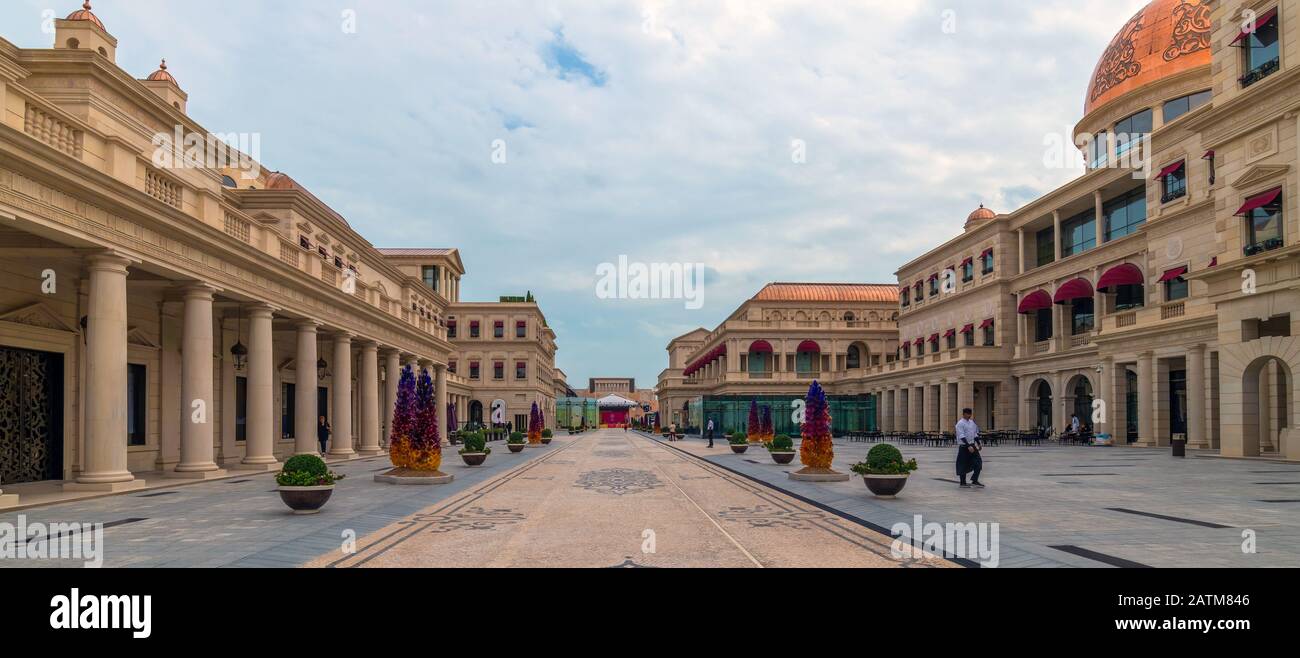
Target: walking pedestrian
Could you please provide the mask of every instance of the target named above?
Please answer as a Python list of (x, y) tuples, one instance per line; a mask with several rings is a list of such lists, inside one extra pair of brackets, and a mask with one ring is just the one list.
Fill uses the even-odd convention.
[(326, 453), (329, 440), (332, 433), (332, 429), (325, 416), (320, 416), (318, 420), (318, 426), (317, 431), (320, 448), (320, 452), (323, 457)]
[(707, 447), (711, 449), (714, 448), (714, 430), (715, 428), (713, 419), (709, 419), (707, 423), (706, 432), (707, 438), (709, 442)]
[[(973, 411), (969, 408), (962, 411), (962, 418), (956, 425), (956, 439), (958, 451), (956, 463), (956, 470), (960, 480), (960, 488), (967, 488), (973, 487), (982, 489), (986, 486), (979, 481), (982, 470), (982, 445), (979, 439), (979, 429), (973, 418)], [(971, 483), (967, 484), (967, 477), (973, 473)]]

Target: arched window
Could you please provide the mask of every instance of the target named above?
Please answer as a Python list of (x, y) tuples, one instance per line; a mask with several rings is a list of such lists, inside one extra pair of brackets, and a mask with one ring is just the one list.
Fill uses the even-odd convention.
[(846, 312), (844, 315), (844, 321), (848, 322), (852, 322), (856, 321), (856, 317), (854, 313), (850, 312)]
[(859, 348), (855, 345), (848, 347), (846, 359), (846, 365), (847, 369), (859, 369), (861, 366), (861, 353)]

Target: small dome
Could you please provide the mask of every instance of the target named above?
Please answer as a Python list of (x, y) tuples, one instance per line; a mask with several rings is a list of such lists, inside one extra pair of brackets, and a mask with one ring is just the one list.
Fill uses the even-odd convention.
[(167, 71), (167, 65), (165, 59), (163, 59), (158, 70), (148, 76), (147, 80), (152, 81), (162, 81), (169, 82), (173, 84), (179, 85), (175, 78)]
[(66, 20), (73, 21), (89, 21), (101, 29), (107, 31), (104, 25), (100, 20), (91, 10), (92, 9), (90, 0), (86, 0), (83, 4), (82, 9), (74, 12), (67, 16)]
[(290, 177), (286, 174), (279, 172), (273, 172), (266, 178), (265, 189), (272, 190), (298, 190), (302, 188)]
[(980, 207), (969, 215), (967, 221), (968, 224), (973, 222), (990, 220), (996, 218), (997, 213), (985, 207), (981, 203)]

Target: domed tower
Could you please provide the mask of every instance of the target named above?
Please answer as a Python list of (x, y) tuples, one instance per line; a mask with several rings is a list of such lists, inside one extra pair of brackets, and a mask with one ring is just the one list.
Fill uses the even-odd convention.
[(978, 208), (969, 215), (965, 225), (965, 230), (969, 231), (997, 217), (997, 213), (981, 204)]
[(1213, 29), (1211, 0), (1153, 0), (1125, 23), (1104, 52), (1093, 74), (1086, 93), (1083, 118), (1076, 128), (1076, 143), (1083, 143), (1082, 135), (1113, 135), (1131, 129), (1133, 134), (1151, 131), (1168, 122), (1164, 116), (1164, 105), (1168, 102), (1209, 90), (1211, 86), (1211, 34)]
[(140, 82), (161, 98), (167, 103), (183, 113), (186, 111), (188, 96), (180, 87), (174, 76), (170, 73), (165, 58), (160, 63), (159, 69)]
[(115, 62), (117, 40), (108, 33), (102, 21), (93, 13), (90, 0), (86, 0), (82, 5), (82, 9), (73, 12), (64, 19), (55, 21), (55, 49), (87, 50), (97, 52), (111, 62)]

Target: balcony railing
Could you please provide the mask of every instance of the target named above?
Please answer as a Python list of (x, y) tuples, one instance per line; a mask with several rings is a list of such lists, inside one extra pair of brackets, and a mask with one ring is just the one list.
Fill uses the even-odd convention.
[(1137, 312), (1131, 312), (1116, 316), (1116, 323), (1119, 328), (1135, 326), (1137, 322)]
[(1280, 58), (1274, 58), (1274, 59), (1264, 63), (1240, 78), (1240, 81), (1243, 88), (1250, 86), (1277, 72), (1280, 68)]
[(1283, 238), (1273, 238), (1271, 239), (1244, 247), (1243, 254), (1248, 257), (1257, 255), (1257, 254), (1278, 249), (1284, 246)]
[(1175, 303), (1167, 304), (1161, 308), (1161, 320), (1167, 320), (1177, 318), (1184, 317), (1186, 313), (1186, 306), (1184, 302), (1179, 302)]
[(1033, 346), (1033, 354), (1041, 354), (1049, 352), (1051, 348), (1051, 339), (1046, 341), (1042, 341), (1036, 342)]

